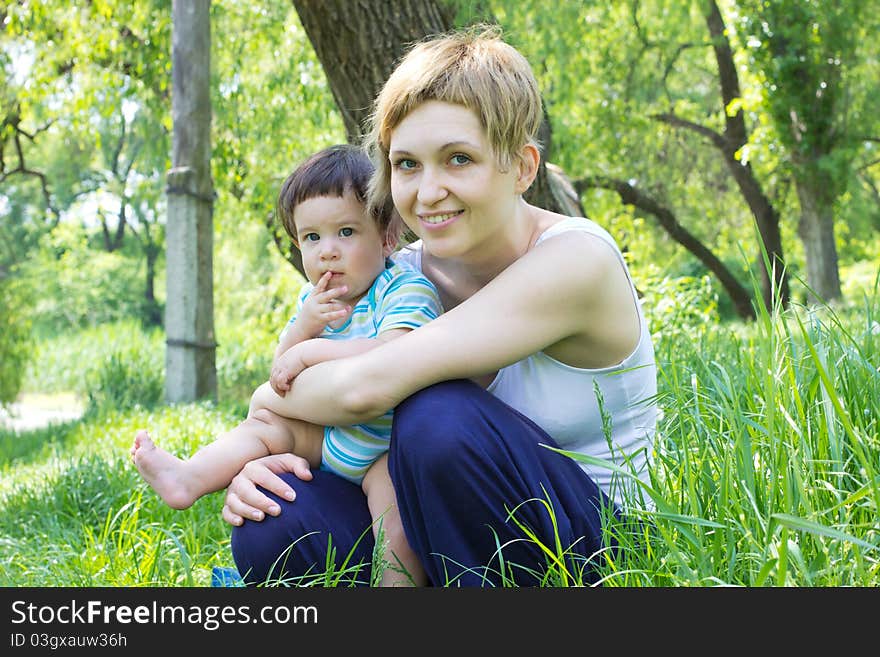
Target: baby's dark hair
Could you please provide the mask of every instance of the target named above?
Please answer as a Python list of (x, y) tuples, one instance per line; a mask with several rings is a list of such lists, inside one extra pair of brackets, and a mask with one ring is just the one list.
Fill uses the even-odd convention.
[[(350, 190), (367, 210), (367, 193), (374, 167), (369, 157), (363, 149), (349, 144), (341, 144), (328, 147), (311, 155), (294, 170), (282, 184), (275, 213), (290, 237), (298, 244), (294, 219), (294, 211), (297, 205), (312, 198), (324, 196), (342, 196)], [(398, 240), (403, 226), (390, 200), (384, 207), (369, 210), (382, 234)]]

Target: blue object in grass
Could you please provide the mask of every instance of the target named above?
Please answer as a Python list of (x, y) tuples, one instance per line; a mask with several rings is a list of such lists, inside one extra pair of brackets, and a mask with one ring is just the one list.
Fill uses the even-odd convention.
[(244, 587), (245, 585), (236, 568), (232, 567), (212, 567), (211, 587)]

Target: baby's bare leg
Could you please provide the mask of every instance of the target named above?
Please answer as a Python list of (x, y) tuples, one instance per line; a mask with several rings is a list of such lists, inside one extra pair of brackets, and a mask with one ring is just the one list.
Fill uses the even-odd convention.
[(204, 495), (225, 488), (247, 462), (270, 454), (292, 452), (307, 459), (315, 467), (319, 464), (323, 427), (282, 417), (263, 409), (257, 409), (244, 421), (232, 430), (219, 436), (216, 440), (200, 449), (186, 461), (155, 445), (145, 430), (138, 432), (130, 452), (138, 471), (168, 505), (176, 509), (186, 509)]
[(381, 577), (380, 586), (384, 587), (407, 586), (425, 586), (427, 582), (426, 574), (418, 558), (409, 545), (404, 532), (390, 476), (387, 467), (387, 453), (372, 465), (361, 484), (367, 497), (368, 505), (373, 521), (374, 536), (378, 538), (379, 522), (386, 541), (384, 556), (386, 565)]
[(322, 458), (322, 451), (324, 435), (324, 427), (300, 420), (276, 415), (267, 409), (264, 413), (274, 415), (277, 420), (284, 428), (285, 432), (293, 437), (293, 447), (287, 451), (306, 459), (312, 469), (317, 469), (320, 465)]

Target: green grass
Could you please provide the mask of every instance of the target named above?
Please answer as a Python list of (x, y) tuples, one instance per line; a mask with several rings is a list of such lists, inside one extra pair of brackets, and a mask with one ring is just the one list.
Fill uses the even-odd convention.
[(609, 570), (609, 581), (628, 585), (877, 586), (880, 581), (880, 443), (877, 424), (880, 417), (880, 332), (875, 299), (846, 312), (846, 320), (828, 308), (810, 313), (798, 308), (773, 318), (765, 313), (753, 327), (710, 327), (697, 343), (664, 344), (660, 354), (661, 405), (664, 409), (650, 491), (658, 510), (648, 517), (653, 526), (646, 543), (623, 538), (623, 556)]
[[(879, 586), (880, 582), (880, 314), (876, 282), (872, 295), (849, 309), (792, 310), (779, 315), (762, 314), (752, 325), (732, 324), (654, 322), (659, 368), (659, 401), (662, 411), (649, 485), (643, 491), (657, 509), (640, 515), (644, 522), (624, 524), (609, 518), (606, 530), (620, 543), (619, 551), (594, 556), (605, 586)], [(233, 566), (229, 548), (229, 528), (221, 521), (222, 492), (207, 496), (185, 512), (169, 510), (138, 477), (126, 454), (135, 430), (147, 426), (169, 448), (185, 455), (240, 420), (241, 400), (227, 405), (198, 404), (90, 411), (82, 420), (28, 433), (0, 433), (0, 586), (208, 586), (212, 566)], [(535, 574), (542, 586), (565, 586), (578, 581), (578, 565), (567, 558), (570, 545), (542, 545), (548, 560), (547, 572)], [(350, 581), (348, 566), (314, 574), (309, 585), (346, 586)], [(507, 570), (499, 546), (499, 570)]]
[(204, 497), (187, 511), (174, 511), (164, 505), (144, 484), (129, 461), (127, 451), (136, 429), (148, 426), (174, 449), (186, 454), (238, 420), (235, 415), (206, 403), (184, 406), (91, 415), (80, 421), (32, 432), (0, 434), (0, 506), (5, 512), (0, 520), (0, 586), (188, 586), (209, 584), (211, 567), (233, 565), (229, 551), (229, 530), (218, 515), (223, 501), (220, 492)]

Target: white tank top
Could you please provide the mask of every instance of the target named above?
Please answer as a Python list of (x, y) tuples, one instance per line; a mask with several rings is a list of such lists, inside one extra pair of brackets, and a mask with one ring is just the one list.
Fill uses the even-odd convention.
[[(535, 244), (566, 231), (581, 231), (599, 237), (612, 246), (629, 280), (640, 323), (640, 338), (633, 352), (617, 365), (599, 369), (576, 368), (560, 362), (540, 351), (501, 369), (487, 390), (543, 428), (563, 450), (581, 453), (608, 461), (649, 483), (647, 470), (657, 419), (656, 392), (657, 374), (652, 340), (622, 253), (609, 233), (590, 220), (572, 217), (559, 221), (544, 232)], [(624, 487), (633, 489), (636, 501), (643, 496), (632, 481), (607, 468), (577, 463), (617, 504), (624, 504)], [(421, 270), (421, 243), (417, 242), (394, 256), (395, 260)], [(608, 440), (603, 429), (604, 424), (610, 425)], [(644, 496), (644, 506), (652, 507), (649, 497)]]

